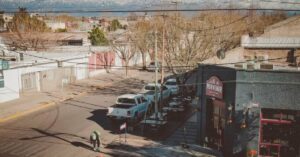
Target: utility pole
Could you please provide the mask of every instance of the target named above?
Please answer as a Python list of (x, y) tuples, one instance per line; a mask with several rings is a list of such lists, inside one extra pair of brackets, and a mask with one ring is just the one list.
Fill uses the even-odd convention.
[[(161, 61), (161, 86), (163, 85), (164, 81), (164, 58), (165, 42), (165, 14), (164, 12), (162, 16), (163, 18), (163, 22), (162, 37), (162, 46)], [(163, 12), (163, 7), (161, 9)], [(162, 89), (161, 92), (162, 94)], [(162, 4), (161, 6), (163, 6)]]
[(158, 106), (157, 101), (158, 99), (157, 100), (158, 94), (157, 90), (158, 78), (158, 74), (157, 59), (157, 30), (155, 30), (155, 119), (159, 118), (158, 117)]
[(161, 62), (161, 86), (164, 82), (164, 56), (165, 42), (164, 43), (165, 35), (165, 17), (163, 14), (163, 28), (162, 32), (163, 30), (162, 35), (162, 47)]
[(176, 25), (178, 25), (177, 21), (178, 15), (179, 17), (178, 8), (178, 2), (179, 4), (178, 0), (174, 1), (172, 1), (170, 2), (176, 5)]

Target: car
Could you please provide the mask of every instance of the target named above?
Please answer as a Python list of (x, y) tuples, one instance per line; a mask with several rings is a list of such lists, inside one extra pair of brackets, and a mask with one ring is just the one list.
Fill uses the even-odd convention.
[[(165, 86), (161, 86), (161, 84), (157, 84), (156, 86), (157, 96), (157, 102), (159, 102), (161, 100), (168, 100), (170, 98), (171, 94), (171, 90)], [(143, 87), (141, 92), (140, 93), (145, 95), (151, 102), (155, 102), (155, 83), (149, 83)], [(162, 88), (162, 92), (161, 94), (161, 90)]]
[[(154, 61), (150, 62), (150, 63), (147, 69), (149, 71), (155, 71), (155, 61)], [(161, 62), (158, 61), (157, 64), (158, 71), (162, 70), (161, 69)]]
[(187, 105), (185, 103), (184, 99), (175, 97), (173, 98), (172, 98), (167, 106), (163, 107), (163, 111), (166, 112), (180, 112), (184, 111)]
[(107, 116), (112, 119), (119, 120), (127, 120), (136, 121), (139, 119), (143, 118), (143, 117), (151, 103), (144, 95), (140, 94), (126, 94), (118, 97), (115, 105), (108, 107), (108, 111)]
[(179, 93), (179, 86), (176, 79), (174, 78), (170, 78), (172, 79), (168, 79), (164, 84), (165, 86), (171, 90), (171, 94), (174, 95), (178, 95)]

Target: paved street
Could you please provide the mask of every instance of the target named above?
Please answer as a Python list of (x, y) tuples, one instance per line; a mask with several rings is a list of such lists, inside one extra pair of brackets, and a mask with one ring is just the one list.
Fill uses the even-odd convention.
[[(92, 151), (88, 140), (90, 132), (97, 128), (101, 133), (104, 147), (103, 152), (109, 156), (117, 156), (121, 154), (109, 153), (110, 152), (119, 152), (114, 148), (113, 144), (119, 142), (119, 135), (117, 132), (118, 125), (113, 125), (106, 117), (106, 107), (110, 106), (114, 103), (117, 96), (127, 93), (136, 92), (140, 90), (145, 82), (154, 81), (154, 73), (146, 72), (138, 72), (137, 77), (116, 81), (110, 85), (103, 87), (98, 86), (94, 91), (90, 90), (86, 95), (74, 98), (60, 103), (47, 109), (39, 111), (15, 120), (0, 125), (0, 156), (12, 157), (17, 156), (52, 156), (66, 157), (83, 156), (95, 156), (100, 155)], [(169, 136), (176, 128), (181, 123), (176, 121), (171, 123), (166, 132), (157, 136), (151, 135), (151, 138), (146, 140), (142, 137), (142, 133), (138, 130), (128, 135), (128, 139), (131, 140), (141, 141), (143, 144), (140, 146), (156, 143), (151, 139), (161, 140)], [(83, 81), (72, 88), (79, 88), (83, 85), (88, 83)], [(128, 156), (124, 150), (122, 156)], [(97, 82), (106, 81), (104, 80), (100, 80)], [(95, 77), (94, 81), (98, 79)], [(114, 76), (118, 77), (119, 75)]]

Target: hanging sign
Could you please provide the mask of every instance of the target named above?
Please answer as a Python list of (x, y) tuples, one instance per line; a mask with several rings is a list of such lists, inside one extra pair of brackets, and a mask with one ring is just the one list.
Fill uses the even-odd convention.
[(215, 76), (213, 76), (207, 80), (206, 83), (206, 95), (209, 96), (215, 97), (221, 99), (223, 99), (223, 84), (219, 78)]

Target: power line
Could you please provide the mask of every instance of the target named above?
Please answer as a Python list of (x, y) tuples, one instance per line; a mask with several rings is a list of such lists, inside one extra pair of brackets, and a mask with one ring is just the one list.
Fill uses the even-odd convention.
[[(137, 66), (115, 66), (103, 65), (87, 63), (83, 63), (73, 62), (62, 60), (58, 60), (45, 57), (36, 56), (31, 54), (23, 53), (22, 54), (27, 55), (38, 58), (40, 58), (56, 62), (61, 61), (61, 62), (77, 64), (86, 65), (90, 65), (102, 67), (104, 66), (113, 67), (128, 68), (132, 67), (137, 68)], [(272, 61), (284, 59), (286, 59), (289, 57), (280, 57), (276, 58), (272, 58), (270, 59), (258, 60), (256, 59), (243, 61), (227, 63), (211, 64), (208, 65), (224, 65), (239, 64), (253, 62), (259, 62)], [(191, 68), (196, 67), (194, 66), (171, 66), (171, 68)], [(13, 51), (13, 52), (21, 54), (22, 53), (20, 52)], [(170, 68), (169, 66), (164, 66), (166, 67), (161, 67), (164, 68)], [(293, 56), (296, 57), (300, 57), (300, 55), (296, 55), (298, 56)], [(41, 64), (43, 64), (42, 62)]]
[(201, 31), (199, 32), (204, 31), (213, 30), (220, 29), (224, 27), (226, 27), (233, 24), (243, 20), (247, 18), (248, 17), (250, 16), (247, 15), (245, 16), (244, 16), (233, 21), (219, 26), (214, 26), (213, 28), (201, 29), (187, 29), (178, 25), (175, 23), (173, 23), (175, 26), (183, 30), (192, 31)]
[[(201, 12), (220, 11), (294, 11), (299, 12), (300, 10), (300, 9), (285, 9), (267, 8), (210, 8), (206, 9), (163, 9), (165, 10), (159, 9), (143, 9), (123, 10), (58, 10), (54, 11), (48, 10), (43, 11), (37, 10), (29, 10), (26, 12), (31, 13), (123, 13), (138, 12), (142, 13), (149, 12)], [(18, 13), (18, 11), (8, 11), (5, 13)]]
[(283, 1), (279, 1), (265, 0), (260, 0), (263, 2), (276, 3), (289, 4), (300, 4), (300, 2), (293, 2)]

